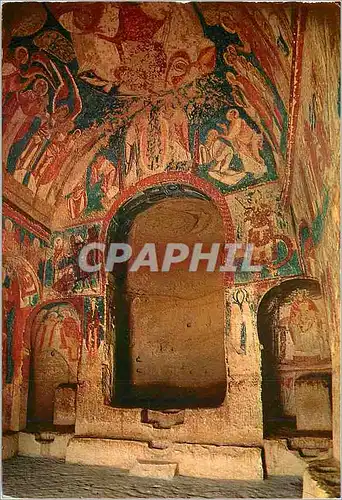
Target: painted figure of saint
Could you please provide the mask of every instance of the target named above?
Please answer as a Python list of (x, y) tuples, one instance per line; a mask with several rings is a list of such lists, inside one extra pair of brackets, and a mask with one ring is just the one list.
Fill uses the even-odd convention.
[(201, 145), (200, 150), (200, 159), (201, 163), (207, 164), (214, 162), (213, 166), (208, 171), (209, 176), (227, 185), (233, 185), (239, 182), (246, 174), (245, 170), (237, 171), (229, 167), (234, 156), (234, 150), (230, 144), (225, 140), (225, 136), (220, 135), (216, 129), (209, 131), (205, 145)]
[(76, 219), (81, 216), (87, 205), (87, 194), (85, 189), (84, 180), (82, 179), (74, 188), (72, 192), (67, 196), (67, 202), (70, 215), (72, 219)]
[(29, 132), (35, 120), (40, 119), (40, 123), (37, 136), (33, 139), (32, 144), (29, 144), (22, 160), (24, 164), (21, 169), (22, 173), (21, 177), (25, 176), (25, 169), (35, 157), (39, 150), (42, 143), (46, 140), (47, 136), (46, 126), (49, 116), (47, 111), (49, 86), (47, 82), (44, 78), (37, 78), (34, 83), (32, 89), (19, 92), (15, 94), (14, 106), (10, 110), (5, 108), (4, 111), (5, 116), (10, 113), (11, 118), (7, 120), (3, 132), (3, 142), (4, 146), (3, 153), (3, 161), (11, 172), (15, 170), (12, 165), (8, 165), (8, 156), (12, 145), (21, 140)]
[(298, 290), (294, 293), (290, 303), (286, 303), (280, 307), (279, 327), (280, 337), (279, 336), (281, 349), (280, 356), (282, 362), (295, 362), (296, 358), (310, 358), (312, 357), (326, 360), (330, 358), (330, 351), (327, 337), (322, 314), (319, 311), (318, 303), (311, 298), (306, 290)]
[[(205, 163), (214, 162), (208, 171), (208, 175), (217, 180), (228, 185), (232, 185), (236, 184), (245, 177), (247, 173), (251, 173), (255, 178), (259, 178), (267, 172), (267, 169), (264, 161), (260, 154), (263, 144), (263, 136), (250, 127), (241, 116), (238, 109), (232, 108), (227, 112), (226, 117), (228, 125), (220, 123), (220, 128), (225, 131), (220, 133), (212, 129), (208, 134), (206, 143), (200, 147), (200, 162)], [(235, 154), (239, 160), (239, 168), (232, 168), (232, 161)]]
[[(274, 129), (273, 118), (273, 110), (269, 105), (265, 97), (270, 90), (265, 88), (261, 89), (254, 83), (251, 77), (253, 73), (247, 71), (248, 65), (247, 61), (240, 56), (237, 60), (241, 59), (241, 63), (235, 65), (239, 71), (236, 76), (233, 72), (227, 72), (226, 76), (227, 80), (232, 86), (234, 95), (237, 96), (238, 102), (240, 101), (248, 114), (258, 125), (260, 130), (265, 129), (273, 145), (279, 150), (279, 129), (277, 135)], [(242, 101), (239, 97), (239, 93), (242, 97)]]
[[(168, 167), (178, 164), (182, 164), (190, 168), (191, 162), (191, 158), (189, 140), (188, 119), (183, 109), (172, 102), (165, 100), (162, 106), (158, 109), (154, 110), (150, 107), (138, 114), (133, 120), (127, 132), (125, 144), (126, 158), (126, 165), (130, 167), (127, 172), (127, 178), (126, 183), (129, 184), (147, 176), (165, 171)], [(132, 151), (136, 152), (133, 166), (132, 157)]]
[(314, 301), (307, 296), (307, 294), (298, 292), (296, 295), (296, 300), (291, 304), (289, 323), (289, 331), (295, 347), (295, 354), (298, 355), (312, 356), (319, 355), (321, 358), (325, 358), (329, 357), (329, 346), (323, 330), (323, 325), (320, 319), (318, 309)]
[(263, 136), (250, 127), (241, 117), (238, 109), (233, 108), (228, 111), (226, 115), (229, 124), (226, 128), (225, 138), (230, 141), (235, 151), (239, 156), (243, 164), (244, 170), (247, 173), (252, 173), (257, 178), (262, 176), (267, 170), (263, 159), (260, 155), (263, 143)]
[(29, 60), (29, 55), (28, 50), (24, 47), (17, 47), (14, 52), (14, 56), (12, 60), (4, 62), (2, 66), (2, 104), (4, 105), (9, 99), (13, 93), (18, 92), (25, 89), (29, 82), (28, 80), (22, 77), (21, 66), (27, 64)]
[[(264, 35), (264, 30), (260, 28), (256, 19), (253, 18), (253, 15), (247, 8), (236, 5), (230, 6), (221, 13), (220, 18), (222, 25), (227, 32), (238, 35), (241, 44), (236, 44), (237, 49), (246, 54), (254, 53), (265, 72), (277, 88), (281, 89), (283, 95), (288, 95), (289, 86), (288, 69), (282, 53), (278, 50), (277, 42), (276, 38), (273, 42)], [(263, 18), (263, 24), (267, 24), (266, 18)], [(259, 21), (263, 14), (260, 14)]]
[(74, 120), (78, 116), (82, 109), (81, 99), (76, 85), (70, 71), (66, 69), (72, 88), (73, 106), (63, 104), (57, 107), (57, 103), (65, 96), (69, 94), (67, 82), (63, 80), (56, 67), (56, 73), (59, 78), (59, 86), (54, 96), (52, 112), (44, 128), (42, 123), (37, 132), (32, 138), (25, 150), (19, 158), (14, 176), (31, 190), (34, 194), (38, 193), (41, 198), (46, 198), (52, 183), (56, 178), (62, 168), (65, 161), (73, 149), (76, 139), (81, 135), (79, 130), (71, 134), (74, 128)]

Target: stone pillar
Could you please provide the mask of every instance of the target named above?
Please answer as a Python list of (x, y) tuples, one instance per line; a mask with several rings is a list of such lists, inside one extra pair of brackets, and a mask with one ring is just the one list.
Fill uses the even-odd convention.
[[(255, 289), (254, 284), (249, 284), (227, 290), (226, 295), (227, 309), (226, 313), (227, 331), (227, 361), (229, 380), (229, 404), (234, 413), (249, 417), (241, 426), (241, 433), (245, 432), (245, 428), (252, 424), (262, 441), (263, 435), (263, 421), (261, 391), (262, 376), (261, 371), (261, 354), (257, 328), (257, 312)], [(233, 399), (236, 393), (238, 399)]]

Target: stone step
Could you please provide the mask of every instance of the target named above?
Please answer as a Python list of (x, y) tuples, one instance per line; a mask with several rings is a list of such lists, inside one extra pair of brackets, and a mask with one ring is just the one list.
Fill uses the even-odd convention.
[(129, 471), (129, 475), (142, 477), (146, 477), (157, 478), (167, 480), (172, 480), (177, 473), (178, 467), (178, 463), (173, 463), (150, 461), (137, 461), (134, 465)]
[(288, 438), (289, 447), (294, 450), (305, 449), (314, 449), (327, 450), (332, 448), (332, 439), (328, 437), (310, 436), (305, 437), (292, 437)]
[(265, 439), (264, 446), (267, 475), (296, 475), (301, 476), (309, 463), (318, 459), (323, 460), (328, 459), (332, 451), (332, 439), (314, 437), (295, 437), (297, 438), (277, 439)]

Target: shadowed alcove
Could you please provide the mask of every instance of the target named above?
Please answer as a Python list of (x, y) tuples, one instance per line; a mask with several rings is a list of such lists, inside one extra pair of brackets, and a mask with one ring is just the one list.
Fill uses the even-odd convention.
[[(263, 297), (258, 310), (258, 332), (262, 350), (262, 395), (265, 435), (303, 431), (310, 432), (329, 431), (331, 415), (331, 363), (327, 329), (325, 324), (320, 285), (315, 279), (292, 279), (275, 286)], [(319, 401), (315, 401), (315, 394), (320, 394)], [(301, 426), (304, 418), (305, 428)], [(316, 417), (313, 412), (318, 412)]]
[[(113, 310), (115, 326), (115, 370), (114, 405), (160, 409), (219, 406), (224, 399), (226, 391), (226, 374), (224, 344), (224, 298), (223, 275), (217, 268), (214, 272), (206, 272), (207, 261), (202, 262), (195, 273), (188, 270), (194, 243), (203, 243), (203, 252), (210, 250), (212, 243), (224, 243), (224, 232), (221, 218), (214, 204), (202, 193), (181, 185), (169, 185), (152, 188), (141, 193), (121, 207), (111, 224), (108, 242), (129, 242), (133, 251), (132, 261), (115, 267), (113, 273), (115, 313)], [(172, 265), (169, 272), (161, 272), (161, 268), (166, 246), (168, 242), (187, 244), (190, 249), (190, 255), (182, 264)], [(158, 265), (158, 272), (151, 271), (149, 267), (143, 266), (136, 272), (128, 272), (129, 267), (145, 243), (155, 243)]]
[(32, 324), (31, 349), (30, 378), (28, 405), (28, 424), (52, 425), (54, 421), (54, 415), (56, 411), (56, 392), (58, 388), (69, 387), (76, 388), (80, 337), (80, 320), (76, 311), (70, 303), (52, 303), (39, 310)]

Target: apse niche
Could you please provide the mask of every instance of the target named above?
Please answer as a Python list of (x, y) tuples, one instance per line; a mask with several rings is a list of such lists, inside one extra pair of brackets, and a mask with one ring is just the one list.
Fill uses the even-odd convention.
[(263, 380), (262, 393), (265, 435), (302, 431), (327, 432), (331, 431), (331, 359), (328, 334), (319, 282), (311, 279), (292, 279), (284, 282), (270, 290), (261, 301), (258, 312), (258, 330), (262, 351), (262, 374)]
[[(200, 265), (197, 272), (188, 272), (190, 258), (180, 265), (172, 266), (169, 272), (152, 272), (149, 267), (142, 267), (136, 272), (128, 272), (129, 264), (114, 268), (113, 276), (109, 281), (114, 286), (113, 297), (112, 324), (115, 323), (115, 373), (113, 405), (118, 406), (165, 410), (199, 407), (217, 407), (224, 401), (226, 390), (226, 373), (224, 343), (224, 294), (223, 275), (219, 271), (207, 272), (206, 265)], [(132, 246), (134, 259), (145, 243), (155, 243), (158, 263), (160, 270), (167, 242), (184, 243), (191, 247), (198, 242), (203, 243), (203, 251), (207, 251), (213, 243), (224, 243), (224, 232), (220, 215), (211, 201), (204, 195), (183, 186), (161, 186), (142, 193), (123, 206), (112, 221), (110, 233), (110, 242), (126, 241)]]
[(31, 351), (28, 424), (54, 424), (54, 410), (56, 410), (56, 390), (63, 388), (76, 388), (79, 348), (81, 332), (80, 327), (80, 320), (73, 306), (67, 303), (54, 303), (43, 307), (37, 314), (32, 324)]

